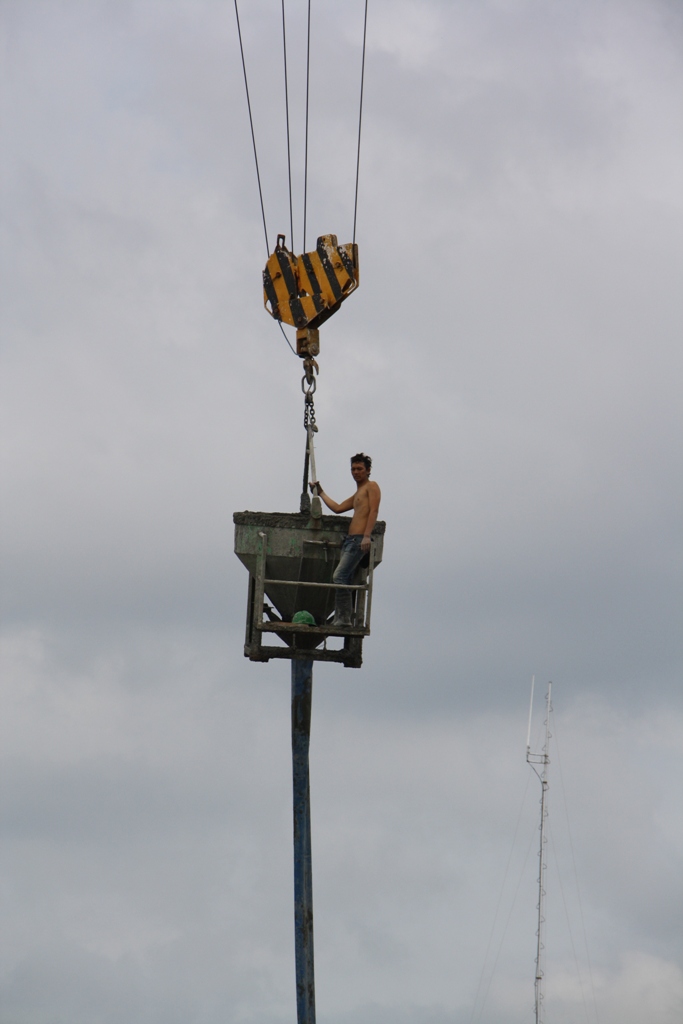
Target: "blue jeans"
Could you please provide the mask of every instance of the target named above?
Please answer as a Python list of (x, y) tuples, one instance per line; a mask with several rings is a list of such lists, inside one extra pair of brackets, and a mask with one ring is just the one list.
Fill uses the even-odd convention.
[[(352, 585), (356, 570), (364, 554), (361, 549), (363, 534), (356, 535), (347, 535), (342, 544), (339, 563), (333, 575), (334, 584)], [(351, 624), (352, 612), (352, 591), (338, 589), (335, 593), (335, 620), (342, 620)]]

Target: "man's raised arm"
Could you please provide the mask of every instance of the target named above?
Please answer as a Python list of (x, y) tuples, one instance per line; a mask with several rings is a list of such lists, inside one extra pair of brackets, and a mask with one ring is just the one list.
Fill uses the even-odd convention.
[(354, 497), (350, 497), (341, 503), (337, 503), (326, 494), (318, 481), (309, 484), (312, 491), (317, 488), (318, 493), (327, 507), (336, 514), (340, 514), (353, 508)]

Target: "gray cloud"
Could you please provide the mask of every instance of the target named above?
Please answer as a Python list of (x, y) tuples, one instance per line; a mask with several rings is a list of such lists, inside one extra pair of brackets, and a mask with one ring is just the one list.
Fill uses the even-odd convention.
[[(683, 1001), (679, 931), (681, 835), (674, 809), (680, 774), (680, 412), (680, 15), (675, 4), (384, 3), (371, 3), (359, 220), (361, 289), (324, 330), (318, 393), (319, 471), (330, 494), (346, 494), (348, 456), (359, 448), (373, 453), (387, 527), (385, 562), (377, 572), (373, 627), (361, 673), (325, 666), (316, 671), (312, 751), (318, 1007), (333, 1024), (413, 1020), (470, 1024), (499, 894), (502, 904), (485, 973), (499, 948), (498, 971), (474, 1020), (526, 1019), (532, 1000), (537, 794), (523, 759), (529, 676), (555, 680), (556, 736), (551, 773), (547, 1005), (558, 1022), (595, 1018), (581, 937), (585, 924), (601, 1024), (675, 1024)], [(284, 1021), (294, 1013), (287, 666), (251, 666), (241, 655), (246, 576), (232, 554), (232, 511), (297, 507), (302, 453), (300, 367), (260, 307), (263, 243), (232, 10), (211, 0), (27, 3), (3, 6), (3, 342), (4, 526), (3, 893), (7, 943), (1, 995), (8, 1022)], [(350, 239), (362, 2), (315, 10), (309, 236), (331, 230)], [(260, 0), (242, 9), (270, 237), (288, 226), (278, 5)], [(304, 6), (290, 3), (295, 209), (300, 232)]]

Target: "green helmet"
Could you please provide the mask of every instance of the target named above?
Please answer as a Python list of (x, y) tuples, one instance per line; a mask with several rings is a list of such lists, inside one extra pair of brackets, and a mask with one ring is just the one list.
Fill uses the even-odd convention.
[(297, 612), (293, 615), (292, 622), (298, 624), (303, 624), (315, 626), (316, 625), (316, 621), (313, 615), (307, 611), (303, 610)]

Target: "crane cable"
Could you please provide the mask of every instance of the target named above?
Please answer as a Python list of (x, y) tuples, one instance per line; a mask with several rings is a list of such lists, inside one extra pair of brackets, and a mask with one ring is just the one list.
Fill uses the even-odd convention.
[[(286, 32), (285, 0), (281, 0), (282, 22), (283, 56), (286, 125), (287, 143), (288, 189), (290, 224), (290, 237), (293, 246), (294, 231), (293, 222), (293, 194), (292, 187), (291, 154), (290, 124), (289, 109), (288, 76)], [(297, 354), (288, 337), (280, 319), (278, 325), (285, 340), (293, 354)]]
[(307, 21), (307, 49), (306, 72), (306, 94), (305, 117), (305, 146), (304, 169), (304, 194), (303, 217), (303, 252), (306, 251), (307, 198), (308, 164), (309, 115), (309, 95), (310, 73), (310, 38), (311, 16), (311, 0), (308, 0)]
[[(265, 210), (248, 81), (238, 6), (238, 0), (234, 0), (234, 4), (252, 142), (267, 255), (270, 255)], [(311, 0), (307, 2), (307, 43), (304, 177), (303, 232), (303, 248), (306, 249), (308, 159), (309, 123), (310, 65)], [(356, 237), (362, 123), (368, 6), (369, 0), (365, 0), (363, 32), (356, 168), (354, 196), (353, 239), (354, 245)], [(293, 209), (288, 81), (285, 4), (285, 0), (281, 0), (286, 123), (289, 196), (290, 230), (293, 245)], [(296, 353), (280, 321), (278, 325), (292, 352)]]
[(290, 237), (293, 247), (293, 239), (294, 235), (293, 220), (292, 184), (291, 163), (290, 125), (289, 112), (288, 79), (286, 32), (285, 5), (285, 0), (281, 0), (282, 18), (283, 55), (284, 73), (285, 99), (286, 124), (287, 140), (287, 153), (289, 200), (290, 226)]
[(358, 201), (359, 175), (361, 143), (362, 114), (363, 106), (364, 82), (367, 26), (368, 0), (365, 0), (363, 36), (361, 74), (360, 99), (359, 106), (358, 140), (357, 147), (356, 174), (354, 207), (353, 230), (352, 241), (355, 245), (356, 235), (357, 211)]
[(270, 254), (269, 248), (267, 227), (259, 167), (255, 137), (254, 126), (249, 91), (245, 59), (238, 8), (237, 0), (234, 0), (239, 42), (242, 64), (249, 117), (252, 141), (260, 201), (267, 255)]

